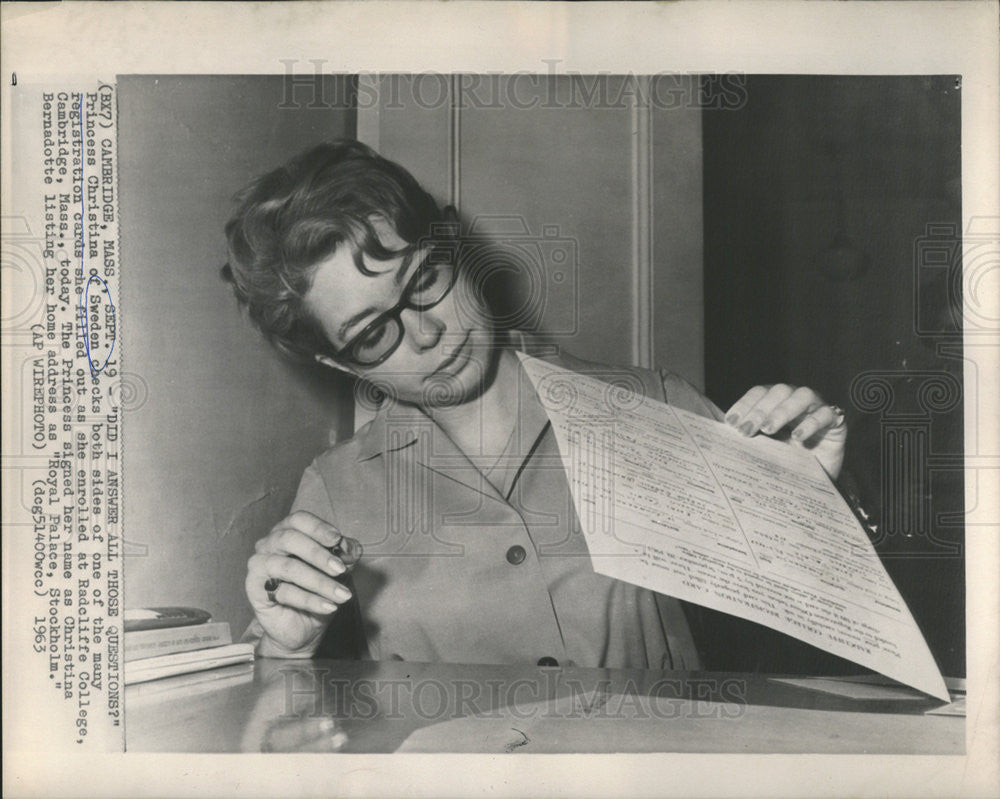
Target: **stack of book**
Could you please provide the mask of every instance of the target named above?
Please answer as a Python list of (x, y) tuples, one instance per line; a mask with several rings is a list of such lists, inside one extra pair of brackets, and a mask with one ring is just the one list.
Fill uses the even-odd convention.
[(212, 621), (210, 614), (200, 609), (181, 607), (158, 607), (125, 611), (124, 636), (125, 685), (129, 685), (171, 676), (201, 671), (253, 660), (254, 653), (252, 644), (233, 643), (229, 623)]

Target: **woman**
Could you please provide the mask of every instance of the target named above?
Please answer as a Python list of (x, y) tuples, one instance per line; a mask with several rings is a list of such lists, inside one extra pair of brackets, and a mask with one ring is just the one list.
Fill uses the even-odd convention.
[[(318, 146), (247, 186), (227, 227), (231, 260), (224, 271), (253, 321), (281, 351), (350, 374), (379, 402), (375, 418), (348, 440), (320, 455), (304, 474), (291, 513), (259, 541), (249, 562), (245, 588), (256, 617), (246, 636), (267, 656), (311, 657), (328, 629), (346, 635), (344, 605), (356, 594), (367, 657), (427, 661), (527, 663), (646, 668), (698, 668), (700, 659), (681, 602), (592, 572), (551, 427), (514, 350), (537, 350), (532, 338), (495, 329), (472, 274), (462, 268), (461, 238), (433, 201), (405, 170), (356, 142), (340, 141)], [(846, 435), (842, 414), (805, 387), (752, 387), (724, 417), (746, 435), (781, 435), (811, 449), (833, 479), (840, 472)], [(721, 420), (717, 407), (669, 371), (612, 370), (551, 352), (548, 360), (576, 371), (625, 376), (652, 397)]]

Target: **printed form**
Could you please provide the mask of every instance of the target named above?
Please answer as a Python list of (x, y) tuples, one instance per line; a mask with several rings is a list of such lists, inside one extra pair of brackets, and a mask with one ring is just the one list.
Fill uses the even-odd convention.
[(596, 572), (763, 624), (949, 702), (948, 690), (920, 631), (863, 529), (816, 459), (805, 450), (764, 436), (746, 438), (730, 426), (518, 353), (552, 424), (580, 522)]

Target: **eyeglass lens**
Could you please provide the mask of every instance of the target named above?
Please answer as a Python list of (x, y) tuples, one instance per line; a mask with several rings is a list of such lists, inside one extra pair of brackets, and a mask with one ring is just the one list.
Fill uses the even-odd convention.
[[(430, 258), (418, 270), (402, 299), (401, 306), (425, 311), (437, 304), (447, 295), (453, 284), (454, 268), (450, 262), (434, 262)], [(350, 356), (362, 364), (375, 364), (396, 348), (403, 335), (403, 326), (398, 312), (382, 320), (381, 324), (361, 335), (350, 348)]]

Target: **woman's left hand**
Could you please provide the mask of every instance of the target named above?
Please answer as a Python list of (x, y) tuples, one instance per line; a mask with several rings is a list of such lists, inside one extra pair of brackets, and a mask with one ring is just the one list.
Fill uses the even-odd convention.
[(755, 386), (731, 407), (725, 416), (726, 422), (735, 427), (747, 437), (759, 433), (774, 436), (789, 434), (789, 442), (813, 453), (830, 477), (836, 480), (842, 467), (847, 436), (847, 429), (842, 411), (834, 406), (829, 405), (812, 389), (781, 384), (770, 386)]

